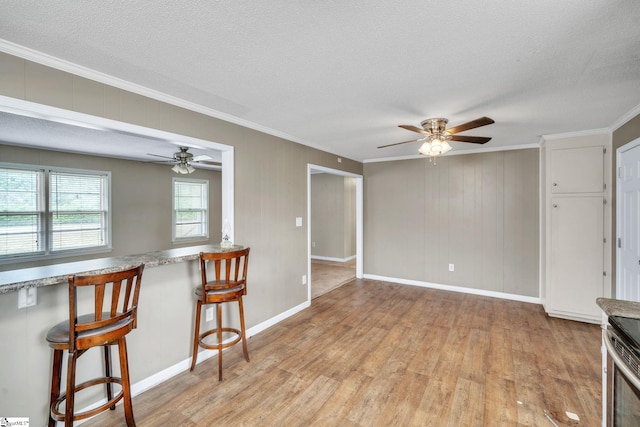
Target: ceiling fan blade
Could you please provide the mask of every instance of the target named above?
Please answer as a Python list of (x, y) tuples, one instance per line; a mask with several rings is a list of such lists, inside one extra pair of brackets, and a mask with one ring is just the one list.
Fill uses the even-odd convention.
[(450, 140), (454, 141), (471, 143), (482, 144), (486, 143), (491, 140), (491, 137), (482, 137), (468, 136), (454, 135), (450, 135)]
[(491, 118), (485, 117), (481, 117), (481, 118), (462, 124), (452, 128), (447, 129), (447, 133), (451, 135), (472, 129), (491, 124), (496, 123)]
[(222, 164), (221, 162), (217, 162), (204, 160), (198, 160), (194, 163), (209, 165), (214, 166), (222, 166)]
[[(429, 135), (430, 133), (426, 131), (425, 130), (412, 125), (399, 125), (399, 127), (407, 130), (423, 134), (424, 135)], [(380, 148), (382, 147), (377, 147)]]
[(160, 155), (150, 153), (146, 153), (147, 155), (152, 156), (159, 157), (167, 159), (174, 160), (174, 159), (175, 158), (171, 157)]
[(195, 156), (190, 160), (195, 161), (204, 161), (213, 159), (210, 156), (206, 155), (197, 155), (199, 156)]
[(420, 140), (420, 138), (418, 139), (407, 141), (396, 143), (389, 144), (377, 147), (378, 149), (381, 148), (385, 148), (387, 147), (399, 145), (407, 143), (415, 142), (419, 140)]

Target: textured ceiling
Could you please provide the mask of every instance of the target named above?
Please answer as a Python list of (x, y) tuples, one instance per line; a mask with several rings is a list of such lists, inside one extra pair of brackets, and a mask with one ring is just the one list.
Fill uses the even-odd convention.
[[(82, 1), (0, 0), (0, 39), (31, 50), (186, 101), (237, 122), (359, 161), (417, 154), (417, 143), (376, 150), (376, 146), (413, 139), (418, 135), (396, 127), (400, 124), (417, 125), (427, 117), (447, 117), (452, 126), (484, 116), (492, 117), (497, 123), (464, 133), (494, 138), (482, 148), (537, 144), (541, 135), (607, 128), (640, 105), (640, 2), (636, 0), (545, 0), (511, 2), (502, 0), (308, 1), (232, 1), (190, 0)], [(453, 143), (454, 151), (479, 148), (474, 144)]]

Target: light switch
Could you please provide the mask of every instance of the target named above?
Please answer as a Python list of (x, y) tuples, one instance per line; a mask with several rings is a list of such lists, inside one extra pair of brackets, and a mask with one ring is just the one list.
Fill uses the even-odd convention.
[(302, 217), (296, 217), (296, 227), (301, 227), (302, 225)]

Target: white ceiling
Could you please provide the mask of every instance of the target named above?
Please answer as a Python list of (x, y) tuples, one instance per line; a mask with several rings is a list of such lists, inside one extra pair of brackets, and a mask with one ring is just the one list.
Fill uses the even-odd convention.
[[(640, 105), (640, 2), (636, 0), (538, 0), (534, 1), (474, 0), (429, 0), (221, 1), (199, 0), (160, 2), (154, 0), (82, 2), (76, 1), (0, 0), (0, 50), (29, 52), (23, 55), (78, 68), (78, 74), (126, 82), (139, 90), (165, 94), (195, 108), (232, 121), (360, 161), (416, 155), (417, 143), (381, 149), (376, 146), (414, 139), (419, 135), (396, 127), (400, 124), (418, 125), (426, 117), (446, 117), (452, 126), (488, 115), (497, 123), (464, 133), (494, 138), (483, 149), (538, 144), (541, 135), (611, 128)], [(476, 144), (452, 143), (455, 151), (480, 148)]]

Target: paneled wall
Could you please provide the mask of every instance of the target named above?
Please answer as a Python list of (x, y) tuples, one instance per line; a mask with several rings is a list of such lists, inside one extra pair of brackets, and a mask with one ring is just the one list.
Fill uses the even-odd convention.
[[(436, 165), (424, 159), (364, 164), (365, 209), (365, 226), (364, 265), (365, 273), (385, 277), (479, 289), (531, 297), (539, 297), (539, 149), (528, 149), (478, 154), (458, 155), (439, 158)], [(449, 271), (449, 264), (454, 264), (454, 271)]]

